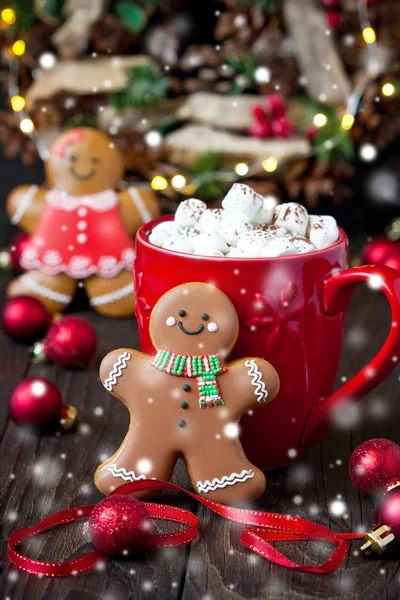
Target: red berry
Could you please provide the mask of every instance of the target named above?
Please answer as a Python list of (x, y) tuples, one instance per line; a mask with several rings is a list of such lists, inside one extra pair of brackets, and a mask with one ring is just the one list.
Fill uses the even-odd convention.
[(311, 142), (315, 140), (317, 132), (317, 130), (314, 126), (310, 126), (306, 129), (305, 133), (307, 137)]
[(250, 127), (249, 132), (250, 136), (260, 138), (266, 138), (271, 136), (271, 126), (269, 122), (265, 120), (263, 121), (260, 120), (253, 123)]
[(284, 116), (286, 112), (286, 106), (285, 101), (282, 95), (277, 93), (273, 93), (275, 94), (270, 94), (267, 98), (267, 104), (271, 115), (273, 119), (279, 118)]
[(272, 133), (274, 137), (285, 138), (289, 137), (295, 133), (293, 125), (286, 118), (282, 117), (273, 120), (271, 125)]
[(327, 9), (333, 9), (338, 7), (339, 5), (339, 0), (321, 0), (321, 4)]
[(341, 21), (341, 13), (331, 11), (326, 13), (326, 18), (328, 26), (333, 29), (337, 29), (340, 27)]
[(264, 107), (260, 105), (256, 105), (251, 109), (251, 113), (254, 117), (256, 120), (261, 121), (266, 120), (267, 116)]

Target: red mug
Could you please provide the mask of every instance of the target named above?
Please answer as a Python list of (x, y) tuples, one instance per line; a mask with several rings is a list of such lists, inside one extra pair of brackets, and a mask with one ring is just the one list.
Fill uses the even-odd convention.
[[(172, 288), (183, 283), (200, 281), (214, 284), (229, 296), (239, 315), (239, 335), (230, 359), (256, 355), (271, 362), (279, 374), (281, 385), (279, 394), (275, 400), (252, 415), (245, 415), (241, 421), (241, 440), (248, 459), (261, 468), (276, 467), (287, 463), (300, 455), (305, 448), (320, 441), (328, 430), (337, 409), (342, 403), (356, 402), (377, 386), (393, 369), (400, 354), (400, 272), (383, 266), (365, 266), (348, 269), (348, 239), (343, 229), (337, 242), (328, 248), (300, 255), (272, 258), (247, 258), (209, 257), (174, 252), (149, 244), (148, 235), (155, 225), (172, 217), (162, 217), (141, 227), (136, 236), (136, 258), (134, 268), (137, 318), (142, 351), (150, 355), (155, 353), (149, 334), (149, 318), (152, 309), (161, 296)], [(382, 290), (389, 301), (392, 313), (392, 326), (385, 344), (371, 362), (338, 390), (332, 393), (339, 362), (344, 326), (344, 312), (355, 287), (364, 281)]]

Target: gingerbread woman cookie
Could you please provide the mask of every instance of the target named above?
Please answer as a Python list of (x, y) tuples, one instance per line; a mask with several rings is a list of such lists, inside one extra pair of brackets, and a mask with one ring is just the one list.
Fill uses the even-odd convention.
[(27, 272), (11, 283), (8, 289), (8, 297), (26, 294), (34, 296), (41, 300), (50, 312), (59, 312), (66, 308), (74, 296), (79, 280), (83, 280), (86, 292), (94, 309), (107, 316), (126, 316), (134, 313), (132, 270), (134, 254), (132, 237), (143, 222), (147, 222), (159, 214), (158, 203), (151, 189), (132, 187), (118, 193), (114, 190), (124, 175), (123, 157), (108, 135), (91, 128), (80, 128), (67, 131), (58, 138), (51, 148), (50, 156), (45, 165), (49, 189), (43, 187), (22, 185), (13, 190), (7, 200), (7, 210), (13, 224), (17, 225), (32, 235), (21, 257), (21, 264)]
[(232, 302), (222, 291), (212, 285), (204, 283), (188, 283), (174, 288), (166, 293), (153, 308), (150, 319), (150, 331), (157, 354), (153, 358), (131, 349), (119, 349), (105, 356), (100, 368), (101, 380), (106, 389), (126, 405), (130, 413), (130, 428), (122, 444), (111, 458), (98, 467), (95, 476), (95, 485), (106, 494), (126, 482), (149, 478), (169, 480), (178, 456), (185, 459), (193, 485), (199, 494), (216, 501), (230, 504), (250, 501), (262, 493), (266, 485), (264, 475), (246, 459), (239, 440), (239, 422), (242, 415), (250, 409), (261, 407), (274, 398), (279, 390), (279, 378), (274, 368), (267, 362), (258, 358), (248, 358), (225, 364), (223, 359), (229, 353), (236, 341), (238, 333), (238, 317)]

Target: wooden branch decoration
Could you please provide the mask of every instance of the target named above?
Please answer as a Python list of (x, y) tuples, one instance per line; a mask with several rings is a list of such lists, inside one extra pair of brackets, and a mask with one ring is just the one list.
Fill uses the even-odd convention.
[[(324, 11), (312, 0), (286, 0), (283, 4), (284, 18), (288, 29), (294, 42), (297, 56), (302, 72), (306, 79), (306, 85), (308, 92), (313, 99), (328, 105), (345, 104), (351, 92), (351, 84), (346, 74), (340, 57), (335, 47), (333, 36), (326, 34), (327, 28)], [(326, 69), (326, 65), (330, 65), (330, 70)]]

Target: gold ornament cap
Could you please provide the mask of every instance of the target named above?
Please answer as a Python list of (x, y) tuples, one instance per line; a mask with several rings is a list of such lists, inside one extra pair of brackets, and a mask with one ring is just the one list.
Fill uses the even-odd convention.
[(77, 408), (71, 405), (66, 405), (63, 407), (62, 416), (60, 422), (61, 429), (65, 431), (69, 431), (73, 430), (76, 426), (78, 421), (78, 413)]
[(396, 544), (395, 537), (388, 526), (381, 523), (377, 523), (365, 534), (361, 548), (363, 556), (367, 557), (376, 554), (381, 555), (390, 552)]

